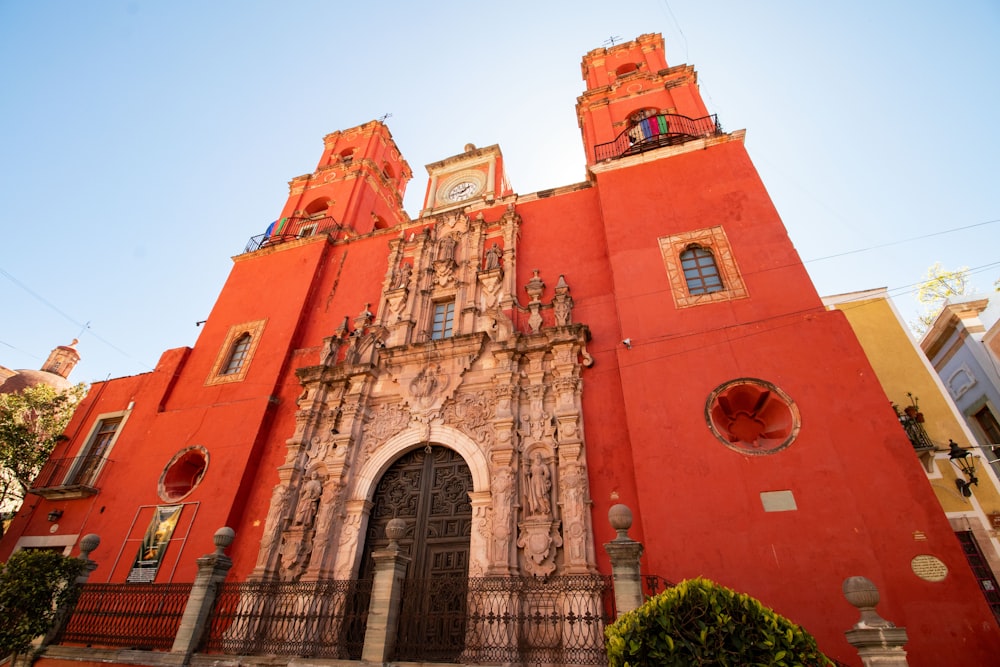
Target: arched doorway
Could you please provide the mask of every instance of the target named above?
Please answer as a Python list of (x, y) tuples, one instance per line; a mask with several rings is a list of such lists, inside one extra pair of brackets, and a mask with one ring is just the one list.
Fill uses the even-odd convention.
[(412, 559), (408, 567), (396, 649), (396, 659), (450, 660), (456, 657), (464, 645), (466, 587), (469, 563), (472, 511), (469, 495), (474, 489), (470, 468), (458, 453), (445, 447), (428, 445), (403, 455), (384, 474), (375, 489), (360, 571), (360, 578), (371, 578), (373, 565), (372, 552), (386, 548), (385, 526), (391, 518), (399, 518), (406, 522), (405, 535), (399, 542), (401, 550)]

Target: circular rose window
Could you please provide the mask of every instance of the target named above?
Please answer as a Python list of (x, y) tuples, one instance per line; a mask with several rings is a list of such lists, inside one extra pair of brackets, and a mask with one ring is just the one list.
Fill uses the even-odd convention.
[(711, 431), (726, 446), (744, 454), (759, 455), (771, 454), (789, 446), (797, 435), (800, 427), (799, 413), (795, 404), (785, 393), (769, 382), (752, 378), (741, 378), (722, 384), (709, 395), (706, 405), (706, 420)]
[(177, 452), (163, 470), (158, 485), (158, 493), (161, 499), (166, 502), (175, 502), (181, 500), (193, 491), (201, 481), (208, 466), (209, 459), (208, 452), (204, 447), (199, 445), (189, 447)]

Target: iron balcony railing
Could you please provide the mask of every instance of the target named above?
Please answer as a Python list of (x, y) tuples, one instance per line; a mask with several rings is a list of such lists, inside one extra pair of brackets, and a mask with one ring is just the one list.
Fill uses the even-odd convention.
[(272, 246), (298, 239), (323, 234), (337, 234), (343, 227), (331, 217), (313, 217), (295, 217), (285, 218), (275, 224), (273, 229), (268, 232), (252, 237), (245, 246), (243, 253), (254, 252), (268, 246)]
[(37, 490), (59, 488), (82, 488), (96, 490), (96, 482), (100, 473), (107, 464), (112, 463), (110, 458), (86, 455), (72, 458), (52, 459), (48, 460), (45, 465), (32, 483), (31, 490)]
[(693, 139), (721, 135), (723, 131), (716, 114), (693, 119), (685, 116), (674, 114), (658, 114), (639, 121), (621, 133), (613, 141), (595, 145), (595, 159), (599, 162), (636, 154), (664, 146), (684, 143)]
[(922, 414), (913, 409), (901, 410), (897, 405), (893, 404), (897, 417), (915, 450), (919, 451), (934, 450), (936, 447), (924, 428), (922, 422)]

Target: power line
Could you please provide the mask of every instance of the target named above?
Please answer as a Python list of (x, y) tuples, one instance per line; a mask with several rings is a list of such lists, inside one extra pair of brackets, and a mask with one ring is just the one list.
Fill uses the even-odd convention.
[(965, 226), (931, 233), (919, 236), (901, 239), (862, 248), (810, 259), (802, 261), (804, 264), (868, 251), (892, 246), (965, 230), (1000, 222), (1000, 218), (986, 221)]

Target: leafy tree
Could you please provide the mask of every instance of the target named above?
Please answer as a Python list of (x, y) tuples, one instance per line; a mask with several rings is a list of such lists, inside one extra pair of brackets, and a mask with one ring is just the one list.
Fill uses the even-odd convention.
[(80, 559), (67, 557), (53, 551), (20, 551), (13, 554), (5, 565), (0, 563), (0, 660), (9, 655), (22, 653), (27, 649), (34, 638), (47, 632), (55, 620), (58, 610), (70, 604), (79, 590), (74, 581), (83, 571), (84, 562)]
[(606, 630), (609, 667), (634, 667), (648, 665), (660, 665), (666, 667), (686, 667), (700, 665), (791, 667), (825, 667), (834, 664), (818, 650), (815, 639), (803, 629), (746, 594), (742, 594), (705, 579), (699, 578), (685, 581), (650, 599), (638, 609), (621, 616)]
[(0, 394), (0, 510), (19, 506), (27, 490), (56, 445), (69, 421), (77, 404), (86, 392), (86, 385), (80, 384), (61, 392), (47, 385), (41, 384), (14, 393)]
[(964, 267), (954, 270), (943, 268), (940, 262), (936, 263), (928, 268), (918, 289), (916, 298), (922, 306), (924, 311), (910, 327), (919, 335), (926, 333), (942, 310), (946, 300), (952, 297), (969, 295), (973, 290), (969, 281), (969, 267)]

